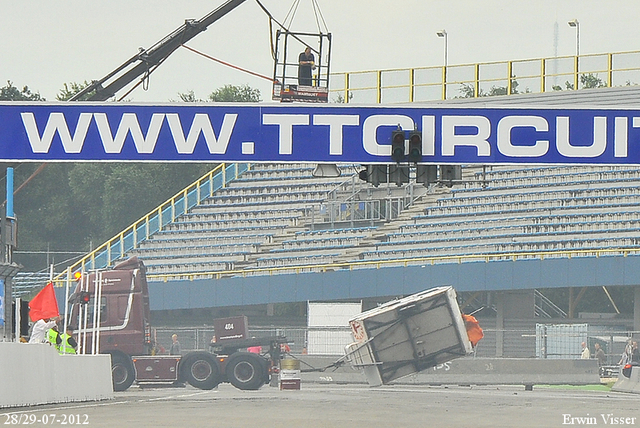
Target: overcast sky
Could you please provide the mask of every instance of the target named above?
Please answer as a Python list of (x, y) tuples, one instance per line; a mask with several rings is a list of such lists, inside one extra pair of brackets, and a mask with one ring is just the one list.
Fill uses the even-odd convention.
[[(582, 54), (640, 50), (640, 0), (612, 0), (607, 2), (591, 0), (406, 0), (382, 1), (360, 0), (316, 0), (333, 38), (332, 72), (443, 65), (443, 39), (436, 37), (436, 31), (446, 29), (448, 36), (449, 64), (573, 55), (576, 49), (576, 31), (566, 24), (576, 17), (580, 23), (580, 50)], [(65, 82), (80, 82), (100, 79), (136, 53), (139, 47), (149, 47), (177, 28), (188, 18), (201, 18), (224, 2), (220, 0), (101, 0), (0, 0), (0, 87), (9, 80), (19, 87), (26, 85), (52, 102)], [(273, 70), (267, 17), (254, 0), (247, 1), (192, 40), (189, 45), (212, 56), (265, 75), (271, 75)], [(162, 102), (178, 99), (178, 93), (193, 90), (200, 99), (225, 84), (246, 84), (261, 90), (263, 100), (270, 100), (270, 82), (225, 67), (180, 48), (152, 75), (149, 90), (138, 89), (127, 98), (133, 101)], [(317, 31), (310, 0), (301, 0), (291, 29), (298, 31)], [(283, 21), (293, 1), (261, 0), (277, 20)]]

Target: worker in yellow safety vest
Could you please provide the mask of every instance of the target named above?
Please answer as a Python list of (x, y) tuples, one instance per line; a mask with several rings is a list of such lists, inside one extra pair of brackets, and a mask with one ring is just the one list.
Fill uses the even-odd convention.
[(49, 343), (55, 347), (58, 351), (61, 341), (61, 338), (56, 326), (48, 330), (46, 336), (48, 344)]
[(48, 342), (52, 344), (60, 354), (76, 354), (77, 343), (73, 337), (73, 330), (71, 327), (67, 327), (66, 333), (61, 334), (54, 328), (48, 330), (47, 334), (47, 338)]
[(60, 335), (61, 341), (58, 346), (58, 350), (60, 354), (76, 354), (77, 344), (76, 340), (73, 337), (73, 327), (68, 326), (64, 334)]

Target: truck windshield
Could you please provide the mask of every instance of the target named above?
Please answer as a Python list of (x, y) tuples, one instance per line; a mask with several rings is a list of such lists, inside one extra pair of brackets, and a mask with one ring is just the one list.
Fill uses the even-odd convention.
[[(87, 304), (82, 305), (80, 304), (75, 304), (72, 311), (70, 324), (77, 328), (84, 325), (84, 308), (86, 308), (87, 314), (86, 319), (86, 323), (87, 327), (91, 327), (93, 322), (94, 317), (95, 299), (92, 297)], [(103, 296), (100, 303), (100, 323), (103, 324), (107, 321), (107, 314), (106, 310), (107, 306), (107, 299)], [(79, 310), (80, 306), (83, 306), (83, 311)], [(83, 319), (79, 319), (81, 315)]]

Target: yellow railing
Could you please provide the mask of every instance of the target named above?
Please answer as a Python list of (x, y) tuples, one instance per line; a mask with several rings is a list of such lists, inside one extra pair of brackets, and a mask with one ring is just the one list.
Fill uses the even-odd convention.
[(640, 84), (640, 50), (614, 53), (556, 57), (442, 66), (336, 73), (332, 73), (330, 92), (332, 101), (341, 102), (374, 103), (396, 103), (434, 101), (457, 98), (480, 97), (490, 95), (509, 95), (519, 93), (539, 93), (557, 90), (564, 90), (632, 85)]
[(340, 270), (352, 270), (364, 268), (377, 269), (393, 266), (432, 265), (450, 263), (503, 261), (508, 260), (513, 261), (533, 259), (543, 260), (547, 258), (568, 258), (577, 257), (626, 256), (636, 254), (640, 255), (640, 248), (618, 248), (620, 249), (562, 250), (514, 253), (424, 257), (388, 260), (379, 260), (294, 266), (270, 267), (249, 269), (175, 274), (151, 274), (146, 276), (150, 281), (165, 282), (178, 278), (191, 280), (212, 278), (217, 279), (225, 277), (244, 277), (260, 275), (270, 275), (288, 273), (329, 272)]
[(56, 277), (56, 281), (64, 281), (68, 274), (80, 271), (105, 268), (124, 256), (126, 252), (136, 248), (142, 242), (171, 223), (179, 216), (186, 213), (192, 207), (199, 204), (205, 199), (213, 195), (215, 191), (226, 186), (228, 182), (236, 178), (240, 174), (250, 168), (250, 164), (227, 164), (223, 163), (194, 182), (112, 238), (89, 253)]

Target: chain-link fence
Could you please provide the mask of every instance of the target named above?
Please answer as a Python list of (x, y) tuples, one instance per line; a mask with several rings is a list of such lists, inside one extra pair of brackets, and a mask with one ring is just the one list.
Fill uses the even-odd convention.
[[(497, 329), (492, 327), (489, 322), (485, 322), (484, 332), (485, 336), (478, 344), (475, 355), (479, 357), (494, 357), (498, 356), (524, 358), (579, 359), (581, 354), (581, 342), (587, 343), (593, 358), (595, 354), (595, 344), (602, 348), (606, 357), (605, 365), (614, 365), (618, 363), (627, 343), (637, 332), (620, 330), (585, 324), (554, 324), (532, 323), (530, 328), (517, 328)], [(285, 336), (293, 354), (325, 355), (344, 355), (344, 347), (353, 341), (349, 328), (261, 327), (249, 329), (249, 337)], [(183, 353), (193, 350), (208, 350), (214, 334), (213, 327), (186, 328), (182, 327), (170, 328), (165, 327), (155, 329), (153, 334), (161, 352), (167, 353), (172, 342), (171, 335), (177, 333)]]
[[(286, 336), (292, 353), (297, 354), (303, 354), (311, 351), (315, 355), (344, 355), (344, 347), (352, 341), (349, 328), (318, 329), (273, 327), (269, 328), (249, 328), (249, 337)], [(167, 352), (172, 342), (171, 335), (177, 334), (183, 352), (194, 350), (208, 350), (215, 333), (213, 327), (188, 328), (178, 327), (176, 328), (160, 328), (154, 329), (154, 337), (161, 353)]]

